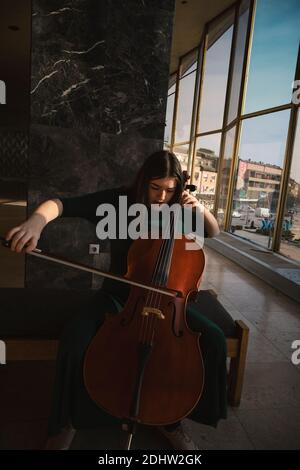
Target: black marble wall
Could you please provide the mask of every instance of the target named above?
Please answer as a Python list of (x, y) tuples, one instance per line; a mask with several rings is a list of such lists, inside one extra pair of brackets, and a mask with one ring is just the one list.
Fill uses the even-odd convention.
[[(33, 0), (32, 33), (31, 122), (30, 151), (29, 214), (37, 204), (50, 197), (62, 197), (82, 194), (120, 185), (131, 180), (143, 160), (152, 152), (163, 147), (163, 141), (174, 4), (174, 0)], [(88, 243), (97, 243), (94, 226), (83, 220), (61, 218), (47, 225), (39, 244), (42, 249), (104, 269), (109, 268), (108, 243), (100, 243), (101, 254), (95, 258), (88, 254)], [(78, 287), (98, 287), (102, 281), (84, 273), (27, 256), (26, 285), (69, 288)]]

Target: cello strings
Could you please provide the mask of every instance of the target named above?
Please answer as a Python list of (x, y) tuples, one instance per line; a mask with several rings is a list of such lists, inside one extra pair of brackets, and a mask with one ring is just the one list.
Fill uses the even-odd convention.
[[(169, 235), (171, 236), (163, 242), (164, 246), (162, 251), (163, 253), (163, 259), (162, 266), (160, 274), (161, 278), (158, 280), (159, 284), (168, 279), (169, 272), (171, 265), (174, 243), (175, 227), (178, 219), (174, 218), (174, 214), (172, 211), (171, 215), (171, 219), (169, 219), (169, 224), (166, 230), (170, 230)], [(151, 292), (151, 297), (155, 299), (151, 302), (154, 302), (154, 307), (159, 308), (161, 302), (162, 296), (155, 293)], [(154, 332), (154, 327), (158, 320), (156, 316), (152, 315), (150, 326), (152, 330), (152, 335)], [(164, 280), (163, 277), (167, 277)]]
[[(164, 256), (165, 246), (162, 242), (162, 244), (160, 247), (159, 254), (156, 262), (154, 271), (152, 277), (152, 282), (156, 280), (157, 275), (160, 265), (165, 263), (161, 263), (161, 260)], [(143, 343), (147, 343), (147, 332), (149, 325), (149, 317), (147, 316), (142, 318), (142, 337), (141, 339)], [(150, 291), (147, 291), (146, 301), (146, 305), (151, 305), (152, 307), (152, 296)], [(151, 337), (150, 340), (151, 342)]]
[[(178, 209), (175, 218), (173, 212), (171, 212), (171, 217), (164, 233), (166, 235), (168, 230), (170, 235), (167, 239), (164, 235), (162, 244), (160, 250), (160, 255), (158, 259), (156, 267), (155, 272), (159, 269), (159, 278), (156, 280), (160, 286), (164, 280), (165, 285), (170, 270), (172, 258), (173, 249), (175, 240), (175, 228), (177, 225), (180, 211)], [(147, 316), (145, 341), (151, 342), (153, 338), (155, 325), (157, 322), (157, 316), (151, 314), (151, 318), (149, 320)], [(147, 301), (155, 308), (159, 308), (161, 303), (162, 295), (148, 291)], [(149, 330), (147, 336), (147, 329)]]
[[(157, 275), (159, 267), (165, 263), (161, 263), (161, 259), (165, 256), (164, 252), (166, 249), (164, 244), (162, 243), (160, 247), (159, 254), (156, 262), (154, 271), (152, 277), (152, 282), (156, 280)], [(141, 342), (146, 344), (147, 340), (147, 332), (149, 324), (149, 319), (147, 315), (146, 319), (143, 315), (142, 319), (141, 338)], [(151, 305), (152, 307), (152, 296), (150, 291), (148, 291), (146, 297), (146, 305)], [(166, 231), (168, 228), (167, 226)], [(151, 316), (153, 316), (152, 313)]]

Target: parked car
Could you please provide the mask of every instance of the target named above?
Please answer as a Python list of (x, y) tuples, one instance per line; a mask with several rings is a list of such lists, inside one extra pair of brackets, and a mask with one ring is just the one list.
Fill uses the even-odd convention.
[(232, 213), (232, 217), (235, 218), (240, 218), (241, 216), (240, 212), (236, 210), (235, 209)]
[(270, 212), (269, 208), (256, 208), (255, 211), (255, 216), (258, 217), (268, 217), (270, 216)]

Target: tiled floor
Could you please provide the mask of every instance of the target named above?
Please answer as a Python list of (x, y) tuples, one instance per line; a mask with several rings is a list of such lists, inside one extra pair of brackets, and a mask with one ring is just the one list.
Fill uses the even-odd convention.
[[(300, 449), (300, 365), (296, 366), (291, 363), (291, 343), (296, 339), (300, 339), (300, 308), (296, 303), (222, 256), (206, 248), (207, 265), (202, 287), (204, 289), (213, 288), (218, 294), (218, 298), (230, 313), (234, 319), (241, 319), (250, 327), (250, 332), (247, 363), (241, 405), (237, 408), (230, 408), (227, 420), (221, 421), (216, 429), (187, 420), (183, 424), (189, 428), (192, 436), (202, 449)], [(78, 432), (73, 443), (73, 448), (97, 449), (117, 448), (119, 433), (118, 429), (98, 429)], [(153, 429), (141, 427), (133, 443), (133, 448), (152, 449), (161, 449), (168, 448), (168, 443)]]
[[(221, 421), (216, 429), (187, 420), (183, 423), (188, 427), (194, 439), (202, 449), (300, 449), (300, 365), (296, 366), (291, 363), (291, 343), (296, 339), (300, 340), (300, 312), (299, 305), (219, 254), (206, 248), (207, 264), (202, 289), (213, 288), (218, 294), (218, 298), (234, 319), (241, 319), (250, 327), (250, 333), (246, 371), (241, 404), (237, 409), (230, 408), (227, 420)], [(43, 440), (42, 435), (46, 429), (45, 416), (40, 416), (33, 423), (27, 413), (19, 423), (16, 415), (0, 428), (0, 448), (34, 448), (33, 440), (29, 439), (31, 429), (39, 438), (39, 443)], [(118, 449), (120, 433), (119, 428), (106, 428), (96, 430), (78, 431), (73, 443), (72, 449)], [(169, 449), (168, 443), (155, 429), (141, 426), (133, 441), (132, 448), (147, 449)], [(6, 271), (5, 280), (10, 272)], [(16, 276), (16, 270), (12, 275)]]

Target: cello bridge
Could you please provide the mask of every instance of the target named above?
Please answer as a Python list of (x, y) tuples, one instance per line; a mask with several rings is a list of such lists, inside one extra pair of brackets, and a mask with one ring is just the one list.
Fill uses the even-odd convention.
[(166, 318), (165, 317), (160, 309), (155, 308), (153, 307), (149, 307), (145, 306), (143, 309), (142, 314), (142, 316), (149, 316), (149, 314), (151, 314), (155, 315), (160, 319), (162, 320)]

